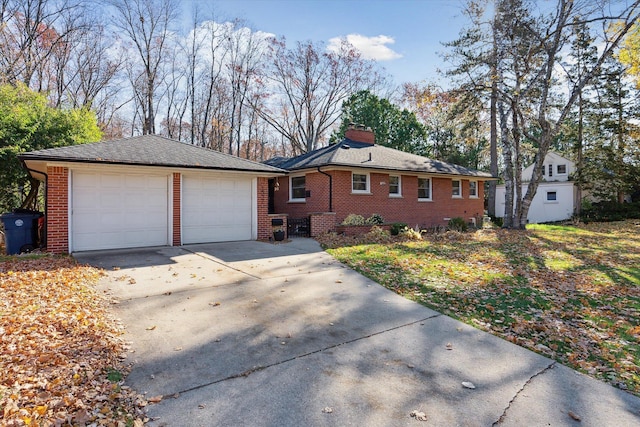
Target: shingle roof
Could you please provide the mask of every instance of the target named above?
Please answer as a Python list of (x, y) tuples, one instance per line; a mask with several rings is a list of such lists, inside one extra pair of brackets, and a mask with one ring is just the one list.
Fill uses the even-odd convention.
[(19, 156), (22, 160), (40, 160), (137, 165), (228, 170), (258, 172), (279, 173), (286, 172), (278, 168), (265, 164), (251, 161), (216, 151), (183, 143), (157, 135), (145, 135), (121, 139), (47, 149), (24, 153)]
[(340, 142), (293, 158), (284, 158), (280, 157), (271, 159), (264, 163), (291, 171), (326, 166), (339, 166), (411, 172), (432, 174), (456, 175), (473, 177), (492, 178), (491, 174), (440, 161), (435, 160), (383, 146), (357, 142), (347, 139)]

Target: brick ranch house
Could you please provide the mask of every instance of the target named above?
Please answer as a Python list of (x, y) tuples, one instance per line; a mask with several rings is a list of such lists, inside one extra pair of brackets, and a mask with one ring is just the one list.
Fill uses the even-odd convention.
[(269, 212), (285, 215), (290, 224), (299, 219), (310, 218), (308, 228), (311, 236), (334, 229), (350, 214), (359, 214), (366, 218), (375, 213), (381, 215), (387, 223), (402, 222), (412, 226), (427, 227), (447, 224), (449, 218), (460, 217), (472, 223), (484, 215), (484, 181), (496, 179), (488, 173), (434, 160), (375, 144), (374, 132), (368, 130), (352, 127), (345, 132), (345, 140), (294, 158), (274, 158), (265, 163), (289, 171), (288, 177), (276, 177), (269, 180)]
[(45, 182), (46, 194), (45, 225), (46, 247), (49, 252), (64, 253), (95, 250), (177, 245), (225, 241), (267, 239), (272, 235), (271, 219), (268, 213), (268, 179), (286, 176), (286, 170), (153, 135), (147, 135), (123, 139), (41, 150), (20, 155), (20, 159), (32, 176)]

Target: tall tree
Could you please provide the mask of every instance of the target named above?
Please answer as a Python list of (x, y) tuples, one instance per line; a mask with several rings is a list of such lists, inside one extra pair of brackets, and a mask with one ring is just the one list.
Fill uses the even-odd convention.
[(417, 119), (415, 114), (406, 109), (401, 109), (384, 98), (380, 98), (366, 89), (356, 93), (343, 102), (340, 127), (332, 135), (330, 140), (334, 141), (342, 137), (351, 123), (363, 125), (372, 129), (375, 135), (376, 142), (381, 145), (421, 155), (430, 155), (426, 141), (427, 137), (425, 128)]
[(164, 64), (168, 61), (167, 54), (167, 45), (172, 27), (176, 22), (179, 16), (180, 6), (176, 0), (112, 0), (111, 5), (115, 11), (113, 20), (113, 24), (126, 37), (137, 54), (137, 58), (129, 58), (128, 70), (132, 88), (142, 121), (142, 134), (154, 134), (158, 99), (157, 89), (162, 77), (160, 73)]
[(323, 45), (309, 41), (299, 42), (291, 49), (287, 48), (285, 38), (272, 40), (269, 63), (263, 75), (266, 88), (272, 88), (269, 99), (259, 111), (260, 116), (280, 134), (290, 142), (293, 152), (298, 154), (308, 152), (317, 148), (321, 139), (340, 118), (341, 103), (359, 90), (374, 89), (384, 81), (373, 62), (366, 60), (345, 40), (337, 51), (327, 51)]
[(45, 96), (30, 90), (26, 85), (20, 83), (16, 85), (0, 84), (0, 211), (5, 211), (13, 208), (34, 206), (40, 182), (31, 178), (22, 167), (17, 157), (22, 152), (95, 141), (99, 140), (101, 136), (94, 114), (85, 109), (62, 110), (50, 107)]

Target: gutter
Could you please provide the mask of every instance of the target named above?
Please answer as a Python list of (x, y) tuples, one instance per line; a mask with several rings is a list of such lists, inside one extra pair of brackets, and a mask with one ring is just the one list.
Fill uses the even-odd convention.
[(329, 177), (329, 212), (333, 212), (332, 205), (333, 192), (332, 189), (332, 175), (329, 174), (325, 172), (320, 169), (320, 166), (318, 166), (317, 169), (318, 172), (328, 177)]

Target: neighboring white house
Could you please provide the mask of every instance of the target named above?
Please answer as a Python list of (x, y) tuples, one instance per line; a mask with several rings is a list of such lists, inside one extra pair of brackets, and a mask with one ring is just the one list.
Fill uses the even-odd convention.
[[(572, 161), (553, 152), (549, 152), (545, 158), (543, 168), (543, 178), (534, 197), (528, 213), (528, 223), (554, 222), (569, 219), (574, 213), (575, 200), (576, 196), (574, 183), (568, 177), (575, 172), (575, 165)], [(505, 211), (505, 184), (498, 184), (496, 188), (496, 217), (504, 217)], [(522, 171), (522, 193), (523, 197), (531, 179), (534, 165), (530, 165)]]

